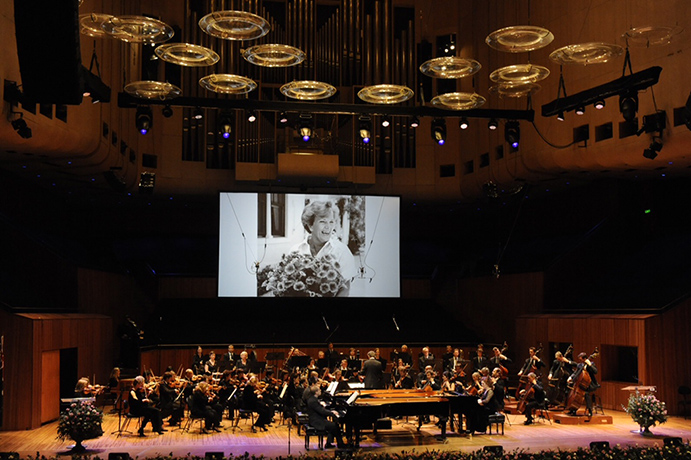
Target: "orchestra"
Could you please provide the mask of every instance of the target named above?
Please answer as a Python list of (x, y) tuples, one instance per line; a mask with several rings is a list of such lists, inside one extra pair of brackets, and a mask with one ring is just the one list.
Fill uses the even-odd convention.
[[(326, 349), (316, 351), (316, 359), (292, 346), (287, 354), (288, 358), (276, 366), (251, 361), (247, 349), (236, 355), (232, 344), (217, 361), (215, 351), (210, 349), (206, 355), (200, 345), (181, 376), (182, 364), (176, 373), (170, 366), (159, 378), (150, 368), (135, 378), (128, 396), (130, 413), (144, 417), (138, 435), (144, 436), (144, 427), (151, 421), (152, 431), (162, 435), (166, 430), (162, 427), (165, 419), (169, 427), (181, 425), (187, 410), (194, 416), (205, 420), (203, 433), (210, 434), (223, 431), (222, 419), (226, 413), (229, 420), (246, 416), (248, 411), (258, 414), (251, 431), (267, 431), (274, 425), (276, 412), (287, 422), (298, 423), (298, 413), (309, 413), (312, 419), (326, 419), (325, 427), (333, 440), (342, 442), (342, 432), (352, 437), (352, 430), (346, 430), (343, 413), (349, 409), (337, 406), (352, 389), (410, 392), (450, 398), (472, 398), (472, 406), (459, 413), (458, 433), (485, 433), (491, 414), (503, 412), (512, 399), (508, 394), (511, 378), (508, 369), (514, 362), (506, 355), (507, 345), (492, 347), (492, 358), (484, 357), (484, 345), (478, 345), (472, 360), (464, 360), (462, 348), (448, 346), (439, 363), (428, 346), (422, 347), (418, 356), (418, 369), (413, 369), (410, 348), (406, 345), (391, 353), (391, 363), (383, 358), (378, 347), (368, 352), (365, 360), (360, 359), (358, 349), (352, 347), (347, 354), (340, 354), (330, 342)], [(592, 415), (592, 393), (597, 387), (594, 357), (581, 352), (578, 363), (571, 361), (557, 351), (547, 379), (550, 385), (558, 379), (568, 383), (567, 391), (587, 385), (582, 393), (587, 415)], [(533, 409), (546, 400), (539, 370), (546, 365), (538, 355), (540, 348), (531, 347), (527, 358), (518, 372), (518, 388), (515, 399), (518, 411), (526, 416), (526, 425), (532, 424)], [(98, 396), (106, 387), (91, 384), (85, 376), (77, 381), (75, 397)], [(432, 415), (440, 429), (454, 412), (446, 414), (434, 411), (418, 414), (419, 426), (429, 422)], [(122, 370), (114, 368), (107, 388), (119, 388)], [(580, 406), (578, 401), (566, 408), (572, 416)], [(334, 381), (336, 392), (326, 391)], [(338, 407), (338, 418), (329, 407)], [(321, 412), (315, 404), (327, 409)]]

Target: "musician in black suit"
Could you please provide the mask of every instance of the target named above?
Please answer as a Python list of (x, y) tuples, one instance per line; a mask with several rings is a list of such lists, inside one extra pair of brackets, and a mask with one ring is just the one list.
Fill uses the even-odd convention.
[(503, 411), (505, 403), (506, 391), (506, 380), (502, 378), (502, 372), (500, 368), (497, 367), (492, 370), (491, 378), (494, 388), (494, 398), (496, 405), (496, 411)]
[(329, 364), (329, 360), (326, 356), (325, 352), (321, 350), (319, 350), (316, 362), (316, 365), (320, 372), (324, 372), (324, 369), (328, 369), (331, 370), (332, 368)]
[[(527, 375), (528, 381), (528, 385), (527, 389), (521, 390), (522, 396), (527, 400), (523, 414), (527, 417), (523, 425), (529, 425), (533, 423), (532, 413), (535, 408), (543, 404), (545, 400), (545, 393), (541, 383), (538, 381), (535, 373), (532, 372)], [(525, 391), (527, 395), (523, 393)]]
[[(588, 416), (592, 416), (593, 409), (592, 400), (592, 393), (597, 390), (600, 386), (597, 381), (596, 376), (598, 370), (597, 368), (584, 351), (578, 354), (578, 362), (569, 361), (570, 366), (575, 366), (575, 371), (568, 379), (568, 385), (578, 384), (581, 372), (587, 372), (591, 380), (590, 384), (586, 390), (584, 395), (586, 406), (586, 411)], [(575, 416), (577, 409), (571, 409), (569, 415)]]
[(178, 425), (180, 420), (183, 416), (184, 408), (179, 397), (179, 390), (173, 387), (174, 374), (171, 370), (163, 374), (161, 385), (159, 387), (159, 392), (160, 396), (159, 401), (159, 407), (161, 411), (161, 415), (162, 419), (170, 416), (168, 423), (171, 426)]
[(463, 364), (462, 354), (459, 348), (455, 348), (452, 353), (448, 360), (446, 361), (446, 365), (445, 369), (453, 373), (454, 373), (457, 367), (458, 366)]
[(477, 347), (476, 354), (471, 360), (473, 367), (473, 371), (479, 371), (485, 367), (489, 368), (490, 362), (488, 358), (484, 354), (484, 345), (480, 343)]
[(348, 367), (351, 371), (354, 370), (360, 370), (362, 366), (361, 360), (360, 359), (357, 355), (360, 351), (356, 351), (353, 347), (349, 351), (349, 355), (347, 359)]
[(384, 388), (382, 366), (381, 362), (377, 360), (375, 351), (368, 351), (368, 359), (363, 363), (362, 372), (364, 375), (364, 381), (365, 389), (379, 389)]
[(222, 356), (221, 361), (221, 370), (233, 370), (238, 359), (239, 359), (239, 355), (234, 352), (234, 345), (230, 344), (232, 345), (228, 345), (228, 351)]
[(452, 358), (453, 354), (453, 347), (450, 345), (446, 345), (446, 350), (444, 354), (442, 354), (442, 369), (444, 370), (448, 370), (449, 364), (449, 360)]
[(340, 426), (327, 418), (333, 416), (338, 417), (337, 411), (329, 411), (321, 404), (318, 398), (321, 394), (321, 390), (318, 385), (314, 385), (309, 388), (311, 394), (307, 401), (307, 411), (309, 419), (309, 424), (317, 430), (328, 432), (325, 448), (334, 448), (333, 441), (335, 437), (339, 448), (345, 447), (343, 445)]
[(432, 366), (434, 369), (435, 361), (434, 355), (430, 351), (428, 347), (424, 347), (419, 357), (419, 364), (418, 368), (421, 373), (428, 366)]
[(412, 366), (413, 364), (412, 356), (410, 355), (408, 346), (404, 344), (404, 345), (401, 346), (401, 350), (398, 354), (398, 358), (402, 360), (403, 363), (409, 366)]
[(328, 361), (328, 365), (329, 369), (333, 370), (337, 366), (338, 366), (341, 360), (341, 355), (334, 347), (333, 343), (328, 343), (327, 350), (325, 354)]

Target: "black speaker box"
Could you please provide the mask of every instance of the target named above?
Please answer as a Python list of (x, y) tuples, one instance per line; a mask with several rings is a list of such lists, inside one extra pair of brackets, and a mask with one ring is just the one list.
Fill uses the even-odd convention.
[(77, 105), (81, 103), (83, 97), (82, 70), (78, 10), (79, 0), (14, 0), (15, 18), (15, 29), (18, 57), (22, 82), (21, 89), (26, 97), (38, 103), (65, 104)]

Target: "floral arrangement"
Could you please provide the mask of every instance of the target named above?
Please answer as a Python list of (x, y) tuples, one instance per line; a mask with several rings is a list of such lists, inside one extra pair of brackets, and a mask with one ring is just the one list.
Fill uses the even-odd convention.
[(667, 421), (667, 415), (666, 404), (657, 399), (654, 394), (650, 393), (646, 394), (641, 394), (637, 391), (629, 396), (628, 405), (624, 409), (640, 427), (647, 431), (649, 427), (659, 423), (663, 423)]
[(61, 413), (58, 426), (58, 439), (63, 440), (71, 439), (78, 442), (99, 437), (103, 434), (102, 425), (103, 415), (102, 411), (95, 407), (92, 401), (85, 400), (71, 403), (69, 407)]
[[(679, 445), (631, 446), (626, 447), (614, 446), (609, 449), (595, 449), (581, 448), (574, 450), (552, 450), (536, 452), (530, 452), (519, 450), (509, 452), (505, 451), (501, 454), (482, 450), (471, 452), (445, 451), (436, 451), (388, 453), (378, 453), (371, 451), (349, 453), (347, 458), (355, 460), (490, 460), (494, 459), (503, 460), (688, 460), (691, 456), (691, 446), (686, 442)], [(276, 457), (281, 460), (320, 460), (333, 459), (333, 455), (323, 452), (317, 453), (307, 453), (297, 456)], [(175, 456), (171, 454), (147, 457), (148, 460), (204, 460), (206, 457), (189, 454), (185, 456)], [(268, 457), (251, 455), (247, 453), (240, 455), (228, 455), (227, 460), (267, 460)], [(26, 460), (58, 460), (57, 456), (48, 458), (37, 453), (35, 458), (27, 455)], [(86, 459), (101, 460), (99, 456), (83, 457), (73, 456), (73, 459)]]
[(319, 258), (294, 252), (282, 256), (281, 261), (276, 264), (266, 266), (257, 273), (259, 295), (270, 293), (276, 297), (335, 297), (345, 284), (345, 280), (340, 272), (340, 264), (329, 254)]

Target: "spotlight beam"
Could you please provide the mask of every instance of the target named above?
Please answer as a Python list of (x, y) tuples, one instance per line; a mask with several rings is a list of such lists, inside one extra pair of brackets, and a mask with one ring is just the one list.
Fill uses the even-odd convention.
[(662, 67), (654, 66), (644, 70), (612, 81), (567, 97), (557, 99), (542, 106), (542, 116), (547, 117), (557, 115), (561, 112), (567, 112), (576, 110), (579, 106), (587, 106), (593, 104), (599, 100), (603, 100), (613, 96), (622, 95), (634, 91), (640, 91), (658, 83)]
[[(138, 98), (127, 93), (119, 92), (118, 97), (118, 108), (135, 108), (139, 105), (169, 105), (179, 107), (219, 109), (239, 109), (272, 112), (295, 112), (352, 115), (410, 116), (439, 118), (444, 117), (459, 117), (459, 112), (455, 110), (445, 110), (434, 107), (418, 106), (383, 106), (371, 104), (347, 104), (304, 101), (278, 101), (243, 99), (232, 100), (228, 99), (196, 97), (180, 97), (163, 101)], [(533, 121), (535, 114), (534, 110), (476, 109), (463, 110), (463, 116), (470, 118), (490, 118)]]

